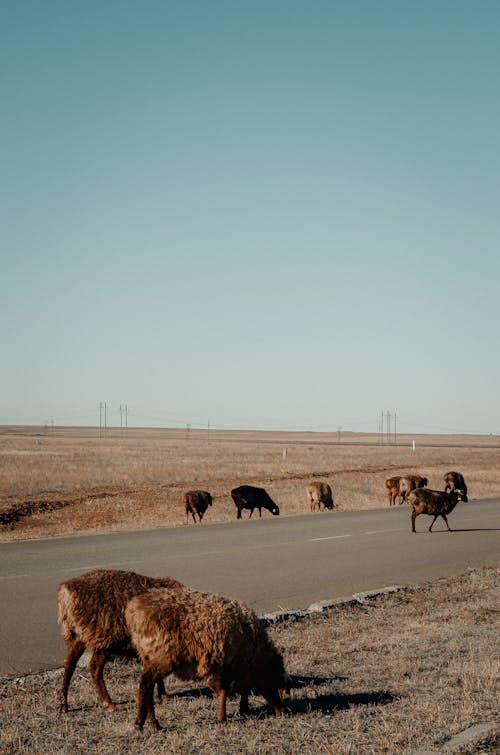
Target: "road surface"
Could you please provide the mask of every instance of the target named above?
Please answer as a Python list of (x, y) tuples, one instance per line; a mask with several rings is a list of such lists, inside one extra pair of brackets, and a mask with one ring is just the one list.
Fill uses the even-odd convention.
[(411, 534), (409, 508), (400, 507), (363, 511), (317, 513), (292, 517), (271, 517), (265, 511), (262, 518), (219, 524), (207, 524), (122, 533), (75, 536), (0, 544), (0, 676), (18, 676), (62, 666), (65, 650), (57, 623), (55, 589), (61, 581), (96, 567), (130, 569), (149, 575), (175, 577), (191, 587), (232, 595), (245, 601), (259, 613), (288, 609), (302, 609), (319, 600), (349, 595), (355, 592), (396, 584), (412, 584), (465, 571), (467, 567), (500, 562), (500, 499), (458, 505), (449, 518), (454, 533), (448, 533), (441, 519), (436, 523), (432, 533), (428, 534), (429, 517), (421, 516), (416, 519), (417, 534)]

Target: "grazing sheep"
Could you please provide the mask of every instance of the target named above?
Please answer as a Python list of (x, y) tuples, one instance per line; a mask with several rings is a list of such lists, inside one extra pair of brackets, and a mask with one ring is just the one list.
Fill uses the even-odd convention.
[(412, 525), (412, 532), (416, 533), (415, 524), (415, 520), (417, 516), (424, 513), (434, 517), (429, 529), (431, 533), (434, 522), (439, 515), (443, 518), (449, 531), (452, 531), (447, 520), (447, 516), (455, 507), (459, 500), (467, 502), (467, 496), (464, 492), (457, 490), (448, 493), (441, 491), (436, 491), (424, 488), (417, 488), (410, 492), (408, 500), (412, 507), (412, 513), (411, 517)]
[(415, 489), (425, 487), (428, 483), (428, 479), (419, 475), (413, 474), (408, 474), (401, 477), (399, 485), (399, 493), (401, 497), (400, 504), (401, 505), (406, 501), (410, 492)]
[(460, 490), (467, 495), (467, 486), (464, 479), (463, 475), (460, 473), (455, 471), (451, 471), (444, 474), (445, 490), (446, 492), (456, 490)]
[(334, 504), (331, 487), (327, 482), (314, 481), (309, 483), (306, 489), (310, 505), (310, 510), (313, 511), (317, 508), (320, 512), (322, 504), (325, 509), (334, 510)]
[(184, 494), (183, 503), (186, 515), (186, 524), (190, 513), (195, 524), (196, 522), (196, 514), (198, 514), (200, 523), (208, 506), (212, 506), (212, 497), (210, 493), (205, 491), (199, 491), (189, 491)]
[(219, 700), (217, 720), (226, 723), (226, 701), (229, 688), (232, 682), (238, 683), (242, 689), (240, 713), (248, 713), (248, 694), (252, 689), (260, 693), (274, 709), (277, 716), (284, 710), (282, 701), (289, 686), (289, 678), (285, 671), (282, 658), (269, 638), (263, 624), (254, 613), (241, 602), (213, 594), (188, 590), (180, 594), (167, 589), (149, 591), (132, 599), (126, 609), (126, 620), (132, 640), (142, 662), (142, 674), (137, 695), (137, 709), (136, 728), (142, 730), (145, 720), (149, 719), (154, 728), (160, 729), (154, 710), (153, 692), (154, 684), (170, 673), (184, 680), (200, 679), (207, 683)]
[(280, 513), (279, 507), (273, 501), (265, 489), (248, 485), (242, 485), (232, 490), (231, 495), (237, 508), (237, 519), (242, 519), (241, 513), (243, 509), (250, 509), (249, 519), (251, 517), (254, 509), (258, 508), (260, 518), (262, 515), (262, 508), (266, 509), (276, 516)]
[[(153, 578), (119, 570), (96, 569), (61, 583), (57, 589), (57, 599), (58, 619), (67, 648), (62, 687), (60, 694), (60, 712), (68, 712), (67, 695), (72, 676), (78, 661), (86, 648), (92, 651), (89, 669), (99, 698), (104, 706), (111, 711), (116, 709), (110, 698), (103, 679), (104, 665), (111, 654), (130, 656), (136, 656), (130, 644), (130, 637), (125, 621), (125, 607), (131, 598), (152, 588), (168, 587), (175, 590), (183, 590), (183, 585), (175, 579), (165, 578)], [(166, 695), (162, 681), (158, 688), (159, 697)]]
[(401, 478), (400, 476), (393, 476), (395, 477), (388, 478), (385, 483), (388, 495), (389, 503), (390, 506), (395, 505), (397, 497), (400, 495), (399, 490), (399, 486)]

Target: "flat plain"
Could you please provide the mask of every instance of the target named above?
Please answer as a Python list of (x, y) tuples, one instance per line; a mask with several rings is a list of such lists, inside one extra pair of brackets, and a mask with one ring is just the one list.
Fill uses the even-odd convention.
[[(453, 751), (475, 755), (500, 752), (500, 721), (498, 715), (500, 639), (500, 570), (492, 564), (451, 577), (306, 618), (270, 626), (269, 632), (282, 652), (295, 685), (284, 717), (272, 718), (260, 697), (251, 698), (252, 714), (246, 718), (238, 715), (236, 699), (229, 702), (229, 724), (221, 728), (215, 721), (215, 701), (204, 687), (168, 679), (171, 700), (156, 710), (164, 731), (134, 731), (134, 699), (139, 673), (137, 664), (112, 662), (106, 673), (110, 689), (120, 705), (113, 715), (98, 707), (87, 669), (78, 669), (70, 691), (70, 712), (63, 716), (56, 711), (61, 670), (13, 679), (0, 679), (0, 751), (20, 755), (31, 753), (95, 753), (118, 755), (138, 752), (203, 754), (331, 753), (409, 755), (420, 749), (440, 753), (454, 735), (481, 722), (492, 727), (489, 733)], [(500, 497), (500, 445), (496, 436), (398, 436), (397, 443), (364, 434), (268, 433), (179, 430), (110, 430), (101, 438), (97, 429), (0, 427), (0, 540), (6, 541), (84, 532), (123, 531), (164, 526), (203, 527), (205, 522), (227, 522), (237, 517), (230, 493), (232, 486), (248, 483), (265, 487), (280, 507), (282, 517), (309, 513), (305, 487), (311, 479), (324, 479), (331, 484), (337, 509), (346, 510), (388, 507), (385, 478), (410, 471), (427, 476), (430, 488), (443, 489), (443, 474), (452, 468), (465, 474), (470, 500)], [(215, 500), (201, 526), (186, 521), (181, 498), (187, 489), (207, 489)]]
[(452, 469), (463, 472), (471, 499), (493, 498), (500, 495), (500, 439), (496, 436), (397, 436), (397, 442), (362, 433), (303, 433), (197, 430), (174, 430), (108, 429), (105, 435), (96, 428), (65, 428), (1, 427), (0, 432), (0, 540), (42, 537), (79, 532), (114, 531), (161, 526), (183, 526), (187, 524), (182, 505), (183, 492), (192, 488), (211, 491), (215, 504), (206, 513), (204, 521), (221, 522), (233, 520), (237, 514), (229, 492), (233, 487), (246, 483), (265, 487), (279, 506), (281, 516), (297, 515), (309, 511), (305, 487), (310, 480), (321, 479), (331, 483), (336, 507), (346, 510), (383, 507), (387, 505), (385, 478), (412, 471), (428, 477), (430, 488), (443, 489), (443, 473)]

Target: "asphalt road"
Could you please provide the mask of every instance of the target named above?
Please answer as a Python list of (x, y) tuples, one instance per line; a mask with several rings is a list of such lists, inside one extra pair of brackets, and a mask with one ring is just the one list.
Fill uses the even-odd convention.
[(191, 587), (232, 595), (245, 601), (259, 613), (288, 609), (304, 609), (317, 600), (350, 595), (354, 592), (396, 584), (418, 583), (430, 579), (461, 573), (471, 566), (500, 562), (500, 500), (459, 504), (449, 517), (454, 533), (447, 533), (443, 521), (436, 522), (432, 533), (427, 533), (431, 518), (424, 516), (417, 518), (417, 534), (411, 534), (409, 508), (398, 507), (366, 511), (317, 513), (296, 517), (271, 517), (265, 511), (263, 517), (226, 524), (207, 524), (122, 533), (57, 538), (0, 544), (0, 676), (17, 676), (62, 666), (65, 650), (57, 623), (55, 589), (61, 581), (95, 567), (131, 569), (145, 574), (173, 576)]

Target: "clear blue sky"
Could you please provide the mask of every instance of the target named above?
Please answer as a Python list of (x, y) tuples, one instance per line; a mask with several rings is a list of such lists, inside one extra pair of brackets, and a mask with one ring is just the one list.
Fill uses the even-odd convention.
[(160, 2), (31, 0), (2, 4), (0, 15), (1, 144), (1, 342), (0, 423), (96, 424), (100, 400), (109, 402), (111, 423), (119, 423), (118, 405), (128, 404), (130, 424), (276, 428), (377, 430), (380, 411), (397, 411), (400, 431), (500, 432), (499, 378), (500, 192), (500, 4), (495, 0), (352, 1), (234, 0)]

